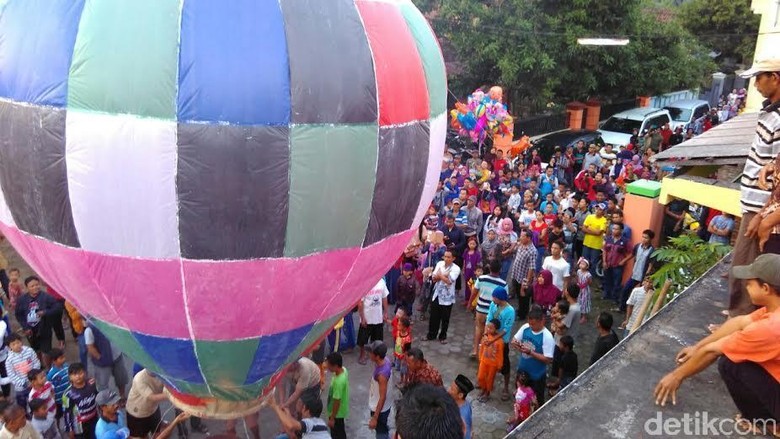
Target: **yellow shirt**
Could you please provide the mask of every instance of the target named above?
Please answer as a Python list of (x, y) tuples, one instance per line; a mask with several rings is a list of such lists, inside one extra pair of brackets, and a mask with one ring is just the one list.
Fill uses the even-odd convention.
[[(597, 218), (595, 214), (591, 214), (586, 217), (583, 225), (588, 228), (605, 232), (607, 227), (607, 218), (604, 216)], [(586, 233), (583, 242), (584, 246), (601, 251), (604, 241), (604, 234), (597, 236)]]

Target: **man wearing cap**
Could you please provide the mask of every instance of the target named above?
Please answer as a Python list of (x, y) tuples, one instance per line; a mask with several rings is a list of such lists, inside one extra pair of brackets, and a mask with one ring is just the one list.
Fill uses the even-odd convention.
[[(492, 302), (489, 308), (487, 319), (488, 322), (494, 319), (498, 319), (501, 325), (497, 335), (502, 337), (504, 342), (505, 346), (509, 346), (511, 341), (511, 330), (515, 320), (515, 311), (513, 307), (508, 304), (508, 294), (506, 288), (499, 287), (493, 290), (492, 298)], [(507, 400), (510, 398), (509, 387), (510, 371), (511, 373), (508, 348), (503, 348), (503, 362), (500, 372), (504, 377), (504, 390), (502, 396), (502, 400)]]
[[(677, 354), (678, 367), (659, 381), (654, 392), (657, 404), (664, 405), (668, 400), (676, 405), (677, 391), (683, 381), (695, 375), (717, 361), (719, 372), (735, 404), (740, 411), (743, 427), (752, 427), (753, 420), (780, 420), (780, 269), (780, 255), (766, 254), (758, 257), (750, 266), (734, 266), (731, 273), (734, 278), (743, 280), (749, 297), (754, 305), (760, 308), (750, 314), (731, 318), (711, 334), (693, 346), (684, 348)], [(769, 432), (770, 436), (780, 431), (776, 427), (775, 432)]]
[(472, 435), (471, 434), (473, 422), (472, 421), (472, 408), (471, 401), (467, 400), (467, 396), (474, 388), (474, 386), (470, 379), (460, 373), (451, 384), (448, 390), (448, 392), (455, 401), (459, 408), (462, 420), (465, 426), (465, 430), (464, 439), (471, 439)]
[[(104, 437), (113, 437), (113, 433), (123, 429), (127, 429), (127, 425), (125, 411), (119, 408), (120, 396), (113, 390), (103, 390), (97, 393), (96, 402), (99, 418), (96, 425), (95, 434), (96, 439), (104, 439)], [(127, 434), (125, 437), (129, 436), (129, 430), (126, 430)]]
[(387, 347), (383, 341), (374, 341), (368, 345), (370, 361), (375, 365), (370, 382), (369, 393), (369, 408), (371, 417), (368, 425), (370, 429), (375, 430), (377, 439), (389, 439), (389, 432), (388, 419), (392, 403), (387, 397), (392, 370), (392, 364), (390, 360), (386, 358), (387, 351)]
[(605, 203), (599, 203), (594, 206), (595, 213), (588, 215), (585, 219), (583, 223), (582, 229), (585, 235), (583, 242), (583, 257), (588, 260), (592, 276), (596, 277), (595, 268), (601, 257), (601, 252), (604, 242), (604, 238), (607, 228), (607, 218), (603, 215), (606, 208)]
[[(763, 222), (768, 222), (769, 218), (765, 219), (757, 214), (770, 200), (770, 188), (760, 181), (760, 173), (765, 166), (771, 163), (780, 152), (780, 57), (757, 56), (754, 65), (740, 76), (747, 78), (755, 77), (754, 85), (760, 94), (766, 99), (759, 113), (756, 131), (741, 178), (741, 205), (743, 213), (739, 230), (732, 254), (732, 266), (745, 265), (754, 260), (759, 253), (757, 233)], [(740, 281), (732, 276), (729, 280), (730, 292), (729, 315), (733, 316), (748, 314), (754, 309)], [(779, 178), (775, 177), (775, 185)]]
[(467, 205), (464, 209), (467, 217), (467, 224), (464, 231), (465, 236), (475, 236), (478, 232), (482, 230), (483, 224), (483, 213), (476, 205), (477, 201), (477, 197), (473, 195), (468, 196)]

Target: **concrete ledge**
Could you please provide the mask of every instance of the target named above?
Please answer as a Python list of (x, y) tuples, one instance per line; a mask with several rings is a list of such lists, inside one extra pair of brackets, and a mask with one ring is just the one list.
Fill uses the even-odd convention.
[[(719, 276), (730, 266), (723, 261), (714, 267), (637, 330), (591, 367), (586, 370), (568, 387), (549, 401), (507, 437), (518, 438), (636, 438), (652, 436), (645, 428), (646, 421), (657, 418), (659, 411), (665, 420), (672, 417), (682, 420), (686, 413), (692, 418), (699, 412), (707, 411), (709, 419), (716, 417), (732, 419), (737, 411), (718, 375), (716, 365), (712, 366), (681, 386), (676, 406), (657, 407), (654, 403), (652, 393), (657, 381), (674, 367), (674, 357), (682, 347), (693, 344), (707, 335), (707, 324), (725, 321), (720, 312), (728, 303), (727, 281)], [(591, 352), (578, 352), (581, 364), (587, 364)], [(680, 434), (685, 437), (711, 437), (711, 435)]]

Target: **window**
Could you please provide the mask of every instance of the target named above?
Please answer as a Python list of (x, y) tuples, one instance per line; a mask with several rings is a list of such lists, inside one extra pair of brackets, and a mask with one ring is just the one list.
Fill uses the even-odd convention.
[(672, 120), (679, 122), (688, 122), (690, 118), (691, 114), (691, 109), (672, 107), (663, 107), (668, 110), (672, 117)]
[(610, 117), (602, 126), (599, 130), (604, 131), (615, 132), (627, 134), (632, 134), (634, 128), (639, 129), (641, 125), (641, 121), (634, 120), (614, 117)]
[(696, 120), (700, 118), (706, 114), (709, 110), (709, 109), (708, 105), (702, 105), (698, 107), (697, 107), (694, 113), (693, 121), (694, 120)]
[(665, 113), (660, 115), (656, 116), (646, 119), (643, 130), (648, 130), (654, 127), (656, 128), (660, 128), (664, 125), (670, 122), (669, 118)]

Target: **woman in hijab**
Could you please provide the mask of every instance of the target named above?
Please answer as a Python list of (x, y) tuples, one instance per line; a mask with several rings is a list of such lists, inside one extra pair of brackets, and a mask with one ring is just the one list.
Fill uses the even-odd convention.
[(533, 288), (533, 297), (534, 303), (538, 305), (548, 312), (555, 305), (557, 301), (562, 295), (561, 290), (553, 284), (553, 274), (548, 270), (542, 270), (537, 278), (537, 281)]

